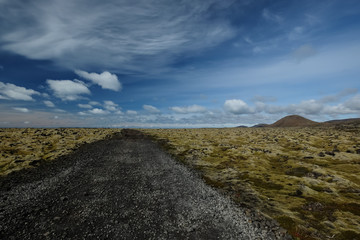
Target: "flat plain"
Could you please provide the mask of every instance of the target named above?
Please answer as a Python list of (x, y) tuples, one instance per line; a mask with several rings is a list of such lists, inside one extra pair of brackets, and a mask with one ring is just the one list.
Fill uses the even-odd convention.
[(239, 205), (259, 210), (266, 215), (275, 219), (296, 239), (360, 239), (360, 127), (326, 127), (318, 128), (311, 128), (239, 128), (217, 129), (147, 129), (141, 130), (151, 136), (178, 159), (187, 165), (198, 170), (206, 182), (232, 197)]
[(31, 168), (41, 163), (41, 161), (48, 161), (56, 159), (58, 157), (71, 153), (81, 145), (86, 143), (90, 143), (99, 140), (112, 136), (116, 132), (120, 132), (121, 129), (82, 128), (60, 128), (46, 129), (24, 128), (2, 128), (0, 131), (0, 176), (6, 175), (12, 172), (26, 168)]
[[(171, 154), (188, 166), (199, 171), (206, 182), (229, 196), (239, 205), (251, 209), (255, 209), (276, 220), (296, 239), (360, 239), (360, 127), (339, 127), (284, 128), (234, 128), (212, 129), (142, 129), (141, 131), (149, 135)], [(26, 128), (28, 129), (0, 129), (0, 176), (4, 176), (14, 171), (35, 167), (43, 162), (54, 160), (60, 156), (69, 154), (84, 144), (107, 138), (122, 130), (119, 129), (90, 129), (76, 128), (38, 129)]]

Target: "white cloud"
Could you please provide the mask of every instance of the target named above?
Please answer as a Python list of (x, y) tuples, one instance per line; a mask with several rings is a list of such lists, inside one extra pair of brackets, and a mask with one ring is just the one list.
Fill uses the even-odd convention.
[(278, 23), (282, 23), (283, 22), (283, 18), (280, 16), (271, 12), (267, 9), (263, 9), (262, 15), (264, 19)]
[(102, 109), (96, 108), (89, 110), (88, 112), (92, 114), (107, 114), (108, 112)]
[(129, 115), (137, 115), (137, 112), (133, 110), (128, 110), (125, 112)]
[(48, 107), (55, 107), (55, 104), (52, 102), (47, 100), (42, 102)]
[(170, 107), (171, 110), (177, 113), (185, 114), (192, 113), (201, 113), (206, 112), (207, 109), (205, 107), (197, 105), (190, 105), (192, 106), (177, 107), (179, 106)]
[(77, 104), (78, 107), (88, 109), (92, 108), (92, 105), (88, 104)]
[(318, 115), (322, 114), (326, 114), (331, 116), (335, 116), (345, 114), (354, 114), (358, 113), (359, 115), (360, 111), (358, 110), (353, 110), (345, 106), (343, 105), (345, 104), (337, 104), (339, 105), (331, 106), (324, 106), (323, 111)]
[(287, 107), (286, 112), (292, 114), (292, 113), (296, 114), (315, 115), (320, 113), (324, 107), (323, 104), (318, 102), (318, 101), (311, 99), (312, 100), (307, 100), (303, 101), (299, 104), (292, 104)]
[(236, 114), (246, 114), (254, 112), (243, 100), (239, 99), (233, 99), (231, 100), (226, 100), (224, 104), (224, 106), (225, 110), (231, 113)]
[(81, 77), (82, 77), (93, 82), (93, 83), (97, 84), (103, 88), (104, 89), (108, 89), (112, 90), (117, 91), (121, 90), (122, 86), (118, 79), (118, 78), (115, 74), (111, 74), (111, 73), (106, 71), (100, 74), (94, 73), (89, 73), (84, 71), (78, 70), (76, 70), (75, 73)]
[(82, 111), (77, 113), (82, 116), (88, 115), (86, 112), (85, 112)]
[[(81, 111), (77, 113), (80, 115), (86, 115), (93, 114), (98, 115), (111, 114), (109, 113), (114, 114), (121, 115), (122, 113), (118, 105), (111, 101), (104, 101), (103, 107), (105, 108), (103, 109), (99, 108), (93, 108), (93, 107), (92, 105), (88, 104), (78, 104), (79, 107), (84, 108), (92, 108), (94, 109), (91, 109), (87, 111)], [(90, 103), (96, 103), (94, 102), (88, 102)], [(101, 105), (102, 104), (95, 104), (97, 105)]]
[(90, 90), (86, 87), (84, 83), (80, 81), (62, 80), (48, 80), (46, 81), (52, 91), (53, 91), (55, 96), (63, 100), (64, 101), (69, 100), (67, 101), (72, 101), (84, 98), (80, 95), (84, 94), (88, 94), (87, 95), (91, 94)]
[(114, 113), (114, 111), (118, 111), (118, 104), (113, 103), (115, 102), (109, 101), (104, 101), (104, 108), (109, 111), (113, 111)]
[(40, 95), (40, 93), (36, 91), (31, 89), (27, 89), (23, 87), (20, 87), (10, 83), (6, 83), (0, 82), (0, 99), (15, 100), (33, 101), (32, 95)]
[(151, 113), (160, 113), (160, 110), (157, 108), (151, 105), (143, 105), (143, 109)]
[(351, 110), (360, 110), (360, 94), (358, 94), (356, 95), (344, 103), (344, 106), (350, 109)]
[(14, 107), (13, 109), (20, 112), (27, 113), (29, 112), (29, 109), (25, 108), (18, 107)]

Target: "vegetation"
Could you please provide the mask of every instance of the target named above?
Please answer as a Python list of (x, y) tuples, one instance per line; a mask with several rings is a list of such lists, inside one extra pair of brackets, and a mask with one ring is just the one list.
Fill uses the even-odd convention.
[(319, 128), (240, 128), (218, 129), (148, 129), (142, 131), (152, 136), (177, 158), (192, 167), (200, 171), (205, 181), (228, 194), (237, 202), (243, 206), (259, 209), (265, 214), (275, 219), (297, 239), (360, 239), (360, 127), (341, 128), (337, 127), (327, 127)]
[(58, 157), (69, 153), (78, 148), (82, 144), (91, 142), (106, 138), (116, 132), (121, 131), (118, 129), (95, 129), (73, 128), (43, 129), (36, 129), (30, 128), (22, 129), (8, 128), (6, 129), (0, 129), (0, 176), (5, 175), (17, 170), (36, 166), (42, 161), (52, 160)]

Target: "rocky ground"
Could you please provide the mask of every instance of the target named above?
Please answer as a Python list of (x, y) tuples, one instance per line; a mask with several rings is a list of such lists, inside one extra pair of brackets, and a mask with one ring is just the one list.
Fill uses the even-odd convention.
[(255, 212), (237, 207), (227, 198), (204, 183), (198, 175), (173, 159), (155, 144), (136, 131), (125, 130), (120, 134), (116, 134), (113, 138), (84, 145), (70, 155), (63, 156), (54, 161), (41, 164), (37, 168), (21, 170), (0, 178), (0, 239), (292, 239), (276, 223), (263, 217)]

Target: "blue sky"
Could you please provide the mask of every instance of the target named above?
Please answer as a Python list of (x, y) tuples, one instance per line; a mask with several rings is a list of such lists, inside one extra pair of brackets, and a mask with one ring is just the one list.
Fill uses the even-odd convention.
[(307, 1), (215, 0), (187, 0), (179, 1), (157, 0), (106, 0), (102, 1), (76, 0), (0, 0), (0, 127), (226, 127), (264, 123), (271, 123), (286, 115), (298, 114), (316, 121), (344, 118), (360, 117), (360, 1), (342, 0)]

